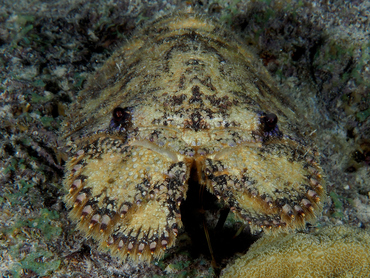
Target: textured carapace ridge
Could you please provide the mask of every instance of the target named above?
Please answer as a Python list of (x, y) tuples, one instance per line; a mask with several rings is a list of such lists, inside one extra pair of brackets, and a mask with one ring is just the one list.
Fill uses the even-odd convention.
[(134, 35), (130, 41), (116, 52), (90, 80), (71, 109), (64, 125), (63, 136), (69, 157), (64, 184), (69, 193), (64, 197), (67, 204), (71, 208), (70, 217), (77, 222), (78, 229), (99, 241), (102, 247), (108, 247), (116, 255), (146, 261), (161, 257), (165, 249), (174, 245), (181, 222), (180, 203), (186, 199), (189, 178), (197, 180), (243, 221), (250, 224), (251, 228), (269, 231), (293, 229), (304, 227), (305, 221), (314, 218), (321, 210), (325, 190), (317, 151), (298, 123), (302, 120), (278, 92), (267, 72), (256, 59), (231, 32), (213, 21), (197, 15), (186, 13), (161, 18), (149, 24)]

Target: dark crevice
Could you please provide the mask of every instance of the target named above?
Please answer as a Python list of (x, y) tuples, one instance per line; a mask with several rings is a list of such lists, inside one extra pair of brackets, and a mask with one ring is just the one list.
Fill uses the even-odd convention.
[[(181, 205), (181, 216), (185, 231), (191, 239), (191, 246), (189, 246), (190, 252), (193, 258), (203, 255), (211, 261), (211, 257), (203, 224), (206, 223), (216, 263), (219, 268), (225, 267), (225, 262), (237, 253), (245, 253), (252, 243), (256, 241), (258, 237), (251, 234), (245, 229), (240, 235), (235, 237), (239, 226), (235, 225), (223, 225), (226, 219), (229, 211), (229, 207), (221, 207), (217, 198), (204, 188), (202, 195), (202, 186), (191, 178), (189, 180), (189, 188), (187, 194), (187, 199)], [(191, 176), (196, 176), (195, 173)]]

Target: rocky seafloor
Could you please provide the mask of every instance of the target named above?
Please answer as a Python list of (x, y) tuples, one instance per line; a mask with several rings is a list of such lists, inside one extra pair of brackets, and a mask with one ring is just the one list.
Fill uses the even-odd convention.
[[(212, 229), (220, 214), (217, 210), (208, 212), (207, 219), (211, 232), (211, 241), (214, 246), (217, 268), (213, 264), (205, 242), (205, 248), (195, 247), (202, 238), (194, 239), (184, 230), (179, 236), (177, 247), (169, 250), (164, 258), (149, 265), (138, 265), (130, 261), (124, 262), (98, 250), (93, 240), (84, 238), (69, 221), (63, 201), (64, 190), (62, 186), (64, 155), (59, 152), (58, 131), (71, 103), (89, 76), (121, 45), (127, 40), (135, 29), (155, 17), (190, 6), (202, 13), (218, 19), (240, 36), (260, 58), (275, 79), (281, 91), (297, 108), (298, 115), (313, 128), (326, 178), (328, 195), (322, 217), (307, 229), (330, 225), (348, 225), (366, 229), (370, 227), (370, 1), (360, 1), (142, 1), (6, 1), (0, 7), (0, 242), (0, 277), (214, 277), (234, 258), (247, 251), (247, 245), (243, 250), (232, 247), (227, 251), (218, 237), (212, 237)], [(242, 224), (229, 218), (224, 229), (237, 228)], [(236, 241), (248, 237), (246, 228)]]

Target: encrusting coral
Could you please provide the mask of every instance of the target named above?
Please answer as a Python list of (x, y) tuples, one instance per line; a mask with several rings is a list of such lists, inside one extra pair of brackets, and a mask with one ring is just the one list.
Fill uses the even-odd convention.
[(257, 241), (250, 249), (247, 254), (241, 257), (223, 271), (222, 277), (247, 277), (251, 278), (264, 277), (276, 278), (291, 277), (316, 277), (370, 277), (370, 232), (357, 228), (345, 226), (337, 226), (335, 227), (327, 227), (320, 229), (312, 234), (297, 233), (277, 236), (271, 235), (266, 235)]

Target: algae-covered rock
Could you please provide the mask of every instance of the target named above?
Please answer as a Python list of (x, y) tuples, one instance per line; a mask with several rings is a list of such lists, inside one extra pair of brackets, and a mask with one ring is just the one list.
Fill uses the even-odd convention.
[(299, 233), (275, 236), (268, 236), (266, 235), (253, 244), (247, 254), (241, 257), (223, 271), (222, 277), (247, 277), (251, 278), (264, 277), (276, 278), (289, 277), (360, 277), (370, 277), (370, 233), (362, 229), (344, 226), (338, 226), (336, 227), (327, 227), (320, 229), (312, 234)]

